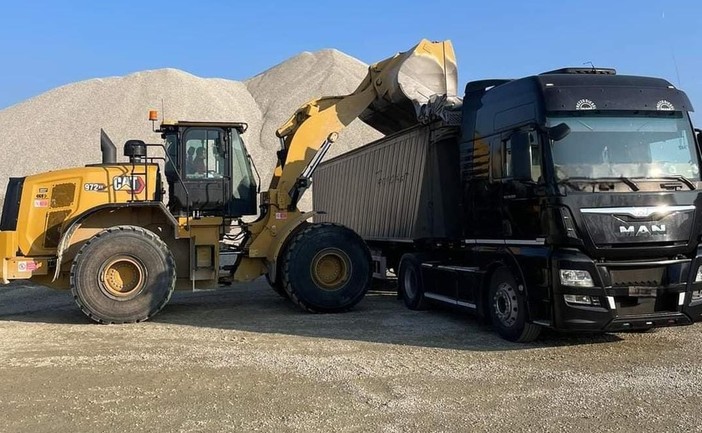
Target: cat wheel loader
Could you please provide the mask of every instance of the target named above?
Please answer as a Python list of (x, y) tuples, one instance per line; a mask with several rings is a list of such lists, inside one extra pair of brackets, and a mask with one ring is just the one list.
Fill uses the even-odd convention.
[[(362, 299), (370, 284), (373, 271), (368, 248), (357, 234), (344, 226), (308, 222), (314, 213), (297, 210), (298, 201), (311, 182), (314, 169), (337, 139), (340, 131), (358, 117), (385, 134), (417, 123), (416, 112), (422, 100), (435, 93), (446, 94), (447, 75), (456, 73), (454, 54), (450, 42), (434, 43), (424, 40), (414, 48), (370, 66), (368, 74), (353, 94), (318, 99), (305, 104), (276, 132), (281, 142), (277, 165), (267, 190), (259, 194), (251, 159), (242, 139), (248, 125), (238, 122), (162, 121), (157, 130), (165, 142), (151, 145), (139, 140), (126, 141), (123, 152), (129, 161), (117, 162), (116, 148), (105, 132), (101, 133), (102, 163), (10, 179), (0, 221), (1, 283), (25, 278), (58, 289), (70, 289), (79, 307), (89, 318), (101, 323), (141, 322), (161, 311), (175, 289), (208, 289), (233, 281), (250, 281), (264, 275), (275, 290), (309, 312), (337, 312), (349, 309)], [(149, 148), (161, 147), (166, 158), (150, 155)], [(150, 111), (150, 119), (156, 124), (157, 114)], [(254, 222), (244, 222), (244, 218), (257, 216)]]

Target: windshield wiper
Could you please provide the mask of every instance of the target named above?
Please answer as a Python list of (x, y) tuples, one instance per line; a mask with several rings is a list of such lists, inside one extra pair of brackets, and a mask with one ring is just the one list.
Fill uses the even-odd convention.
[(592, 185), (604, 182), (610, 182), (619, 181), (624, 183), (628, 186), (634, 191), (639, 191), (640, 189), (637, 183), (629, 178), (624, 176), (618, 177), (600, 177), (596, 178), (584, 177), (569, 177), (558, 181), (559, 185), (563, 183), (572, 186), (572, 181), (579, 182), (586, 182)]
[(647, 180), (674, 180), (679, 181), (685, 184), (691, 190), (696, 190), (695, 184), (688, 178), (684, 176), (680, 175), (666, 175), (664, 176), (660, 176), (641, 178)]

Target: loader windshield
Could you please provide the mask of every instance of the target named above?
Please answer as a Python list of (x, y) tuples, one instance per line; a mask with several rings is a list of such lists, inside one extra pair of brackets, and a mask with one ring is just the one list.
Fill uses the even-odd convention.
[(565, 122), (570, 128), (571, 132), (562, 140), (553, 142), (551, 147), (557, 180), (561, 181), (571, 179), (625, 178), (632, 179), (641, 178), (682, 177), (693, 181), (700, 180), (698, 157), (693, 134), (688, 119), (679, 112), (674, 113), (667, 112), (659, 114), (647, 115), (583, 115), (578, 113), (568, 116), (549, 117), (548, 122), (549, 127)]

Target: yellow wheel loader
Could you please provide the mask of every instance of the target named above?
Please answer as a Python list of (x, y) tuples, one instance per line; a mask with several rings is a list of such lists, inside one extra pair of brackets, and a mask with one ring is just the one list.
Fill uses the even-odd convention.
[[(101, 137), (102, 163), (10, 179), (0, 220), (1, 282), (25, 278), (52, 287), (71, 290), (78, 305), (92, 319), (103, 324), (144, 321), (162, 309), (176, 288), (198, 289), (213, 288), (230, 281), (251, 281), (265, 274), (273, 288), (308, 312), (337, 312), (349, 309), (365, 296), (373, 273), (370, 252), (359, 235), (341, 225), (309, 223), (313, 213), (300, 213), (296, 203), (310, 185), (314, 169), (345, 126), (358, 117), (385, 134), (415, 124), (418, 105), (431, 94), (447, 94), (447, 83), (455, 83), (455, 59), (450, 42), (432, 43), (425, 40), (410, 50), (370, 66), (368, 75), (351, 95), (318, 99), (305, 104), (276, 132), (281, 142), (277, 166), (268, 189), (262, 192), (257, 205), (258, 188), (250, 157), (242, 140), (247, 124), (238, 122), (163, 121), (158, 129), (165, 143), (147, 144), (138, 140), (127, 141), (123, 147), (127, 162), (117, 162), (115, 146), (103, 131)], [(149, 156), (148, 148), (163, 147), (165, 158)], [(255, 222), (244, 222), (241, 217), (259, 215)], [(151, 112), (149, 120), (157, 121), (156, 112)], [(158, 159), (164, 159), (162, 174)], [(168, 187), (168, 204), (163, 202)]]

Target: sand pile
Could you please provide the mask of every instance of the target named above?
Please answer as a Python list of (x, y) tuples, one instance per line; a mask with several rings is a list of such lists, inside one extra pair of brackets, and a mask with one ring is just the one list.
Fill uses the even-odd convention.
[[(127, 76), (88, 80), (60, 87), (1, 111), (0, 122), (5, 132), (0, 135), (0, 151), (5, 156), (0, 159), (0, 198), (4, 197), (8, 176), (22, 176), (57, 169), (100, 162), (99, 129), (104, 128), (118, 148), (118, 160), (122, 160), (122, 145), (128, 139), (140, 139), (152, 143), (161, 142), (159, 135), (152, 132), (150, 122), (146, 121), (148, 109), (158, 109), (163, 117), (174, 120), (243, 121), (250, 125), (244, 137), (260, 173), (265, 189), (276, 162), (275, 151), (280, 147), (275, 131), (302, 103), (321, 96), (346, 94), (352, 92), (366, 73), (367, 65), (336, 50), (325, 50), (313, 53), (302, 53), (244, 82), (223, 79), (201, 78), (176, 69), (165, 69), (135, 73)], [(356, 120), (346, 129), (328, 157), (333, 156), (379, 137), (378, 132)], [(304, 209), (311, 209), (311, 195), (307, 193), (300, 206)]]

